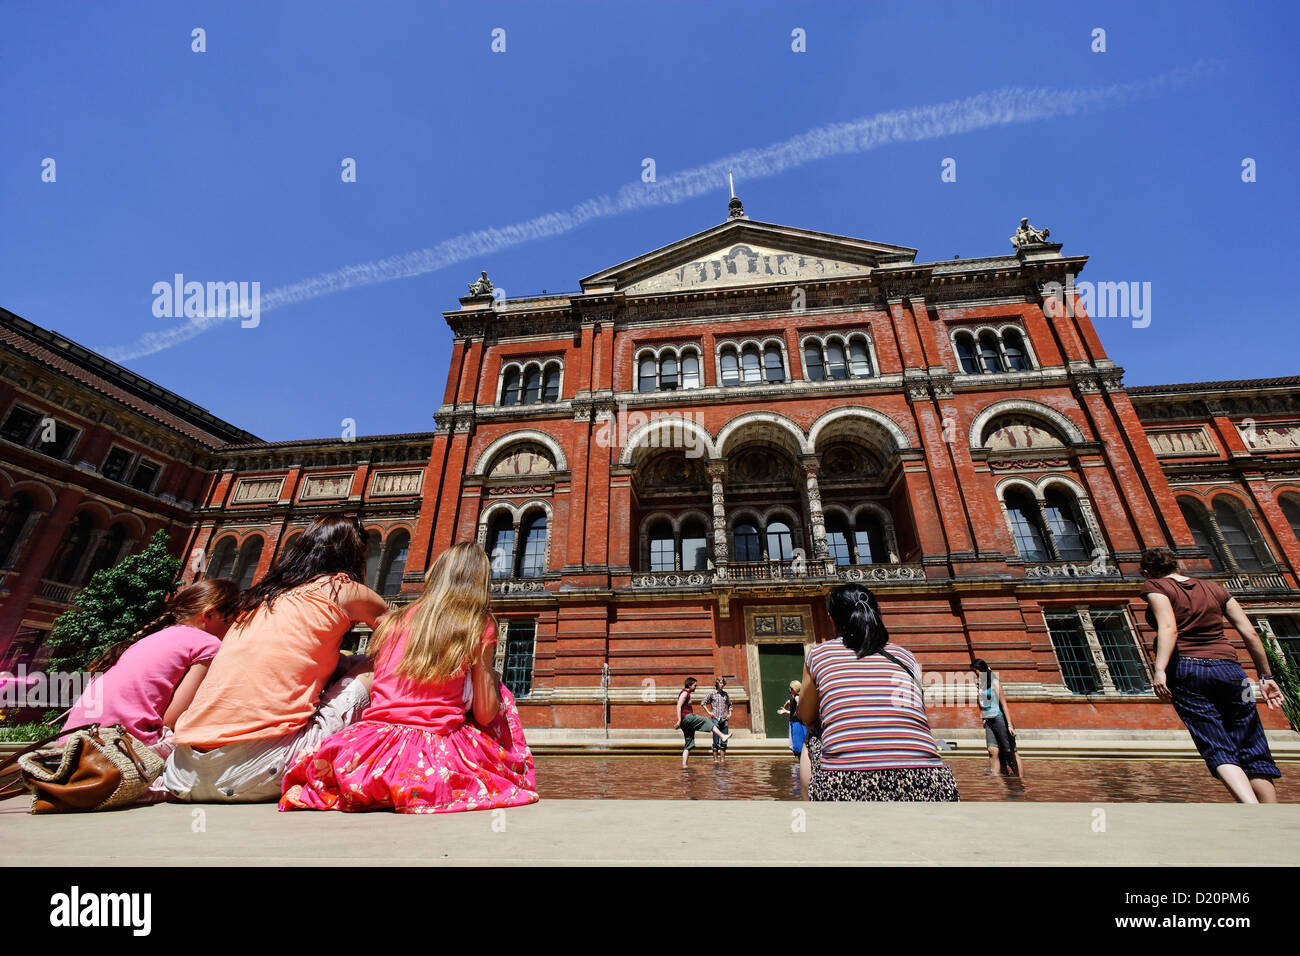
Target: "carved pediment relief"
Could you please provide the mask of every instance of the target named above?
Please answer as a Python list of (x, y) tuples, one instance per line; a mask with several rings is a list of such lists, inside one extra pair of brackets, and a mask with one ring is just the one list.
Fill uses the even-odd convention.
[(806, 252), (792, 252), (771, 247), (746, 243), (735, 243), (709, 254), (635, 282), (626, 288), (627, 293), (650, 293), (713, 288), (868, 275), (871, 270), (870, 266), (842, 261)]
[(494, 460), (488, 471), (488, 478), (503, 478), (527, 475), (543, 475), (552, 473), (555, 469), (555, 463), (549, 451), (539, 443), (531, 442), (522, 442), (508, 448)]
[(1032, 418), (1021, 416), (1000, 416), (990, 423), (985, 433), (984, 446), (990, 451), (1028, 451), (1042, 449), (1058, 449), (1064, 447), (1064, 442), (1058, 435), (1042, 422)]

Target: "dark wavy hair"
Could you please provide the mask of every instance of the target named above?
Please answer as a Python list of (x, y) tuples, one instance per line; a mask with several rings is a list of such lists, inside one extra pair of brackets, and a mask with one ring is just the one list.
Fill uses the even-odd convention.
[(356, 517), (336, 516), (319, 517), (286, 548), (265, 576), (241, 594), (237, 612), (242, 616), (264, 605), (270, 610), (275, 600), (284, 593), (320, 577), (342, 573), (358, 583), (364, 583), (366, 546), (359, 522)]
[(889, 635), (881, 617), (877, 599), (870, 590), (858, 584), (845, 584), (833, 588), (829, 593), (827, 599), (828, 612), (845, 646), (854, 651), (859, 658), (877, 653), (888, 643)]
[(1170, 549), (1162, 547), (1146, 549), (1141, 559), (1141, 570), (1149, 577), (1154, 578), (1163, 577), (1178, 570), (1179, 563), (1177, 557)]

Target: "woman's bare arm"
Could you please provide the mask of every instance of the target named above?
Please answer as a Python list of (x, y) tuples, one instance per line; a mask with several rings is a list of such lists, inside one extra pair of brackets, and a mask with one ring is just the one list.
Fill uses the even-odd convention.
[[(1226, 604), (1224, 609), (1225, 615), (1241, 636), (1260, 676), (1271, 675), (1271, 669), (1262, 640), (1235, 598), (1231, 598)], [(1271, 709), (1281, 704), (1282, 696), (1280, 688), (1274, 681), (1261, 682), (1266, 704)]]
[(1166, 595), (1156, 592), (1151, 592), (1144, 595), (1156, 618), (1157, 624), (1157, 638), (1155, 668), (1153, 679), (1154, 689), (1159, 697), (1168, 698), (1170, 694), (1167, 684), (1166, 672), (1174, 650), (1177, 633), (1176, 621), (1171, 602)]
[(811, 728), (818, 718), (819, 700), (819, 693), (815, 683), (805, 663), (801, 685), (801, 690), (797, 700), (797, 710), (800, 721)]
[(381, 617), (388, 612), (389, 606), (382, 596), (365, 585), (350, 581), (339, 587), (337, 603), (353, 622), (362, 622), (373, 628)]
[(174, 728), (181, 714), (190, 706), (199, 687), (206, 676), (211, 660), (193, 664), (187, 670), (174, 692), (163, 717), (164, 726)]
[(496, 642), (484, 642), (478, 659), (471, 669), (471, 677), (473, 692), (472, 712), (476, 723), (485, 727), (491, 724), (497, 717), (500, 707), (500, 697), (497, 675), (493, 667)]

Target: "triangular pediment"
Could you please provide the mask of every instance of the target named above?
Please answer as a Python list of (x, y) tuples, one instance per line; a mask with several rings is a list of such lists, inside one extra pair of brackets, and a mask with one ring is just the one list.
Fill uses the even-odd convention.
[(867, 276), (877, 266), (915, 261), (914, 249), (736, 218), (670, 245), (619, 264), (582, 280), (584, 293), (620, 292), (635, 295), (681, 292)]

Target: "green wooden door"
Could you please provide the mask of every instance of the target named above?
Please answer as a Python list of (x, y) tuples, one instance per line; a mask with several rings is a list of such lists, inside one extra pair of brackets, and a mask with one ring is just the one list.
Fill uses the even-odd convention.
[(802, 679), (804, 649), (801, 643), (764, 643), (758, 645), (760, 681), (762, 690), (765, 733), (768, 738), (788, 736), (788, 718), (778, 712), (789, 697), (788, 683)]

